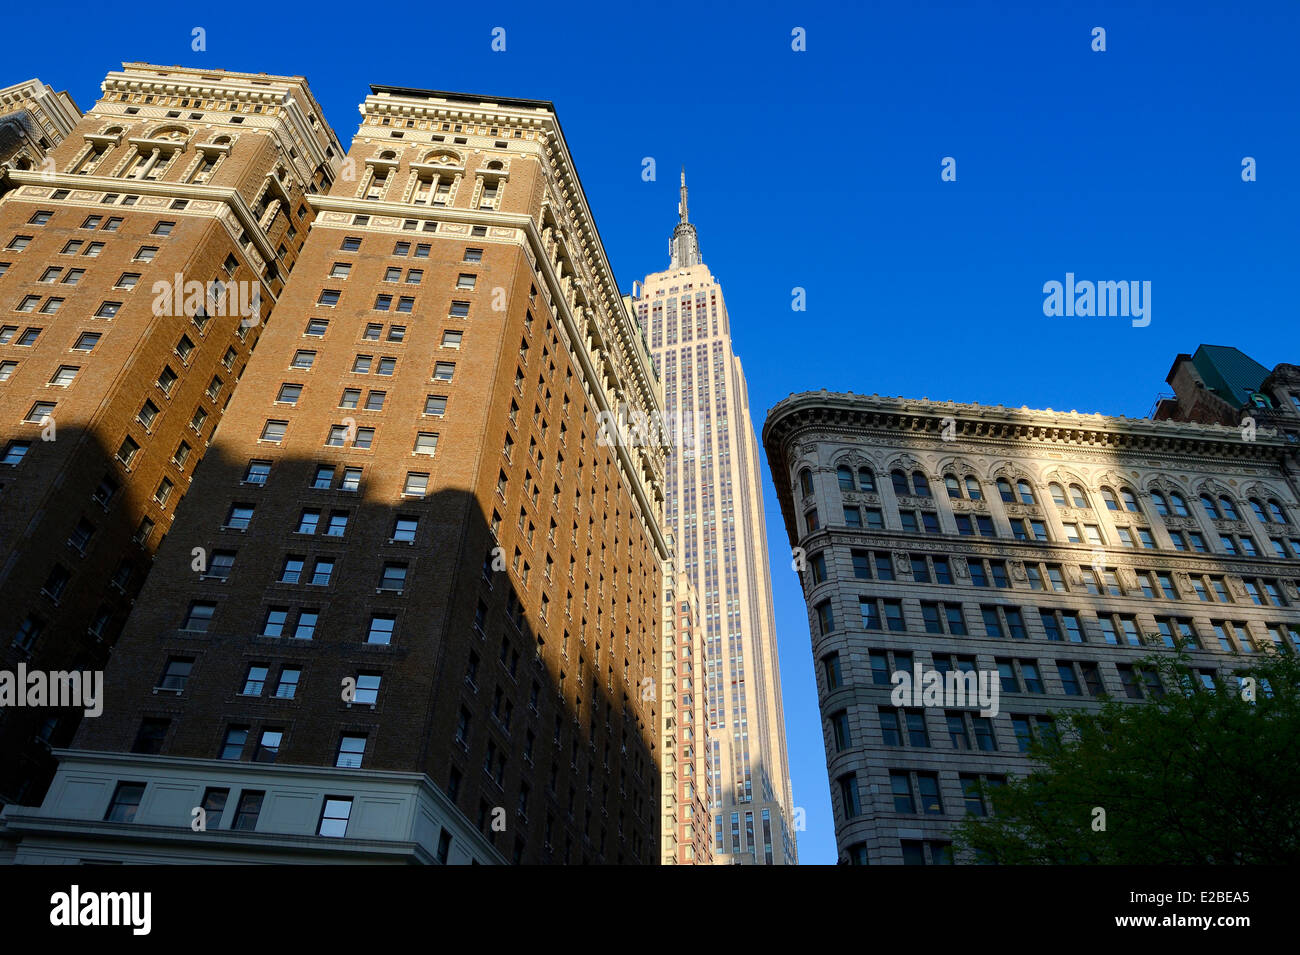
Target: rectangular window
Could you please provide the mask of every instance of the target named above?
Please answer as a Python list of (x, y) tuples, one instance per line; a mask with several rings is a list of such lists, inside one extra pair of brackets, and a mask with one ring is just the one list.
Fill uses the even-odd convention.
[(249, 735), (249, 728), (245, 726), (232, 726), (228, 728), (223, 742), (219, 758), (229, 760), (240, 760)]
[(352, 797), (325, 797), (317, 833), (321, 837), (343, 838), (346, 834), (352, 803)]
[(371, 618), (366, 642), (371, 644), (390, 645), (394, 634), (396, 618), (389, 615), (373, 615)]
[(319, 617), (318, 611), (313, 610), (304, 610), (299, 612), (293, 635), (294, 639), (313, 640)]
[(272, 763), (276, 762), (283, 737), (283, 732), (277, 729), (267, 729), (262, 731), (253, 755), (253, 762)]
[(243, 791), (239, 799), (231, 828), (234, 830), (251, 831), (255, 830), (265, 794), (264, 791)]
[(180, 693), (186, 688), (194, 663), (194, 657), (172, 657), (168, 659), (159, 683), (159, 688), (174, 691)]
[(382, 678), (380, 674), (362, 673), (357, 675), (355, 689), (352, 702), (367, 705), (376, 705)]
[(288, 616), (288, 611), (281, 608), (271, 608), (268, 612), (261, 632), (263, 636), (276, 637), (283, 636)]
[(265, 664), (254, 664), (249, 666), (247, 670), (241, 695), (261, 697), (264, 689), (269, 669)]
[(30, 442), (24, 441), (10, 441), (5, 446), (3, 456), (0, 456), (0, 464), (16, 466), (22, 461), (30, 448)]
[(134, 821), (142, 801), (146, 787), (146, 783), (126, 782), (118, 782), (108, 808), (104, 816), (104, 821), (129, 823)]
[(394, 563), (385, 563), (383, 568), (379, 585), (380, 590), (401, 592), (405, 589), (408, 568), (406, 564)]
[(361, 768), (366, 744), (366, 735), (349, 735), (345, 734), (340, 737), (339, 747), (336, 756), (336, 768)]

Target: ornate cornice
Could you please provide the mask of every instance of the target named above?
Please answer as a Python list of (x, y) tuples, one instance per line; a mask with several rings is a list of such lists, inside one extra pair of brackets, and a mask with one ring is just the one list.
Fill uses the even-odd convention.
[[(323, 111), (312, 95), (304, 77), (193, 69), (127, 62), (122, 70), (109, 73), (101, 85), (104, 95), (121, 93), (218, 99), (256, 105), (281, 107), (292, 141), (307, 153), (312, 171), (327, 164), (335, 174), (345, 151), (332, 129), (325, 120)], [(137, 121), (143, 118), (165, 120), (163, 111), (156, 115), (142, 107), (140, 113), (118, 117), (109, 108), (119, 104), (102, 102), (92, 111), (92, 115)], [(246, 126), (241, 128), (274, 129), (276, 123), (272, 121), (264, 125)], [(303, 108), (304, 101), (318, 121), (314, 126)], [(326, 146), (332, 147), (333, 157), (326, 156)]]
[[(20, 185), (37, 186), (81, 191), (96, 190), (106, 193), (128, 193), (174, 199), (178, 198), (201, 202), (220, 203), (229, 208), (266, 263), (278, 266), (275, 252), (244, 197), (237, 189), (210, 185), (78, 175), (64, 173), (46, 174), (38, 171), (10, 171), (10, 178)], [(206, 211), (174, 210), (169, 208), (165, 210), (168, 215), (212, 215)], [(265, 276), (258, 275), (265, 293), (273, 303), (276, 299)], [(239, 236), (232, 233), (230, 238), (239, 246)]]
[(1274, 460), (1278, 450), (1290, 446), (1276, 431), (1261, 428), (1253, 441), (1245, 440), (1239, 427), (1153, 420), (998, 406), (822, 392), (793, 394), (770, 409), (763, 431), (764, 444), (772, 438), (785, 441), (791, 433), (810, 427), (851, 430), (856, 433), (901, 434), (943, 440), (945, 419), (952, 419), (949, 443), (963, 441), (994, 445), (1029, 444), (1067, 446), (1076, 450), (1124, 451), (1184, 455), (1230, 456), (1265, 461)]
[(1284, 473), (1296, 448), (1275, 430), (1260, 427), (1250, 438), (1239, 427), (1029, 409), (819, 391), (794, 394), (771, 407), (761, 434), (792, 542), (797, 537), (793, 517), (784, 502), (792, 498), (789, 471), (809, 440), (834, 441), (837, 435), (863, 453), (877, 447), (888, 456), (926, 448), (948, 455), (974, 454), (1032, 458), (1066, 467), (1072, 464), (1114, 465), (1118, 453), (1139, 459), (1144, 455), (1162, 459), (1141, 462), (1142, 466), (1216, 474), (1227, 466), (1268, 468)]
[[(546, 180), (555, 201), (551, 208), (564, 210), (564, 225), (577, 231), (576, 241), (569, 242), (574, 268), (581, 266), (589, 286), (586, 293), (599, 300), (599, 309), (620, 334), (623, 355), (629, 362), (648, 407), (655, 407), (656, 384), (649, 353), (642, 343), (639, 329), (628, 313), (589, 205), (552, 102), (434, 91), (376, 86), (360, 108), (363, 116), (380, 115), (399, 116), (405, 119), (485, 124), (532, 130)], [(392, 145), (432, 142), (430, 131), (404, 130), (406, 137)], [(358, 138), (372, 137), (365, 123), (358, 132)]]

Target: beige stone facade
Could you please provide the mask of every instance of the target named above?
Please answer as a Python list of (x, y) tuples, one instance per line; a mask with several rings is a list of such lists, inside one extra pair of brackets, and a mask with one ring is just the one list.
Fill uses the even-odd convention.
[(703, 688), (705, 681), (705, 648), (700, 632), (699, 602), (688, 574), (666, 567), (664, 575), (663, 704), (663, 790), (664, 812), (661, 837), (663, 864), (708, 865), (714, 861), (707, 788), (701, 781), (707, 779), (711, 736)]
[(742, 366), (732, 349), (729, 319), (721, 288), (701, 258), (694, 224), (688, 221), (684, 172), (680, 216), (671, 241), (671, 268), (647, 276), (632, 304), (664, 383), (665, 432), (672, 446), (666, 473), (666, 522), (676, 543), (676, 561), (691, 580), (700, 604), (700, 633), (705, 649), (704, 697), (711, 737), (705, 786), (712, 820), (715, 864), (796, 864), (797, 856), (763, 506), (759, 457)]
[[(1141, 700), (1160, 690), (1155, 674), (1142, 672), (1135, 660), (1180, 643), (1188, 648), (1204, 687), (1225, 681), (1253, 655), (1300, 651), (1300, 508), (1297, 504), (1296, 446), (1280, 426), (1249, 433), (1244, 428), (809, 391), (781, 401), (769, 413), (763, 437), (807, 602), (841, 862), (930, 864), (952, 861), (949, 830), (968, 812), (987, 812), (973, 785), (1028, 771), (1023, 749), (1031, 737), (1054, 731), (1047, 711), (1068, 707), (1095, 708), (1100, 695)], [(986, 672), (999, 688), (998, 712), (986, 717), (970, 705), (893, 706), (891, 674), (935, 669)], [(1300, 408), (1282, 388), (1271, 403), (1294, 430)]]
[(67, 92), (57, 92), (37, 78), (0, 89), (0, 195), (12, 186), (7, 175), (9, 169), (57, 172), (57, 167), (48, 162), (50, 154), (72, 131), (83, 114)]

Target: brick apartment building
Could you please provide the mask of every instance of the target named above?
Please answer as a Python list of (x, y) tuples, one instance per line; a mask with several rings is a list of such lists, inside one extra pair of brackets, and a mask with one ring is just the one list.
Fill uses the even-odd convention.
[[(114, 652), (103, 717), (85, 721), (42, 808), (8, 810), (1, 821), (16, 861), (90, 858), (575, 863), (658, 863), (660, 657), (663, 449), (601, 442), (600, 413), (658, 410), (660, 389), (648, 352), (616, 285), (554, 110), (550, 103), (375, 86), (333, 189), (304, 199), (312, 228), (199, 472)], [(120, 436), (111, 429), (98, 444), (111, 459)], [(205, 832), (190, 828), (194, 809), (204, 810)]]
[[(5, 607), (0, 669), (101, 670), (227, 405), (316, 214), (306, 196), (329, 188), (342, 151), (302, 78), (126, 64), (105, 78), (102, 97), (48, 153), (54, 171), (32, 160), (8, 168), (0, 211), (0, 606)], [(0, 802), (39, 802), (55, 765), (49, 748), (69, 743), (81, 711), (13, 708), (0, 714)], [(155, 282), (173, 283), (177, 275), (214, 294), (184, 299), (154, 292)], [(230, 308), (240, 290), (250, 317)]]

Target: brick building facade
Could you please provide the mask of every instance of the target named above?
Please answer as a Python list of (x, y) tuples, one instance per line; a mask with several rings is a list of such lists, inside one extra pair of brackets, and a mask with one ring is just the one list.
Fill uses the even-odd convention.
[[(331, 192), (307, 198), (314, 224), (204, 462), (114, 654), (103, 717), (85, 722), (64, 765), (100, 781), (89, 795), (60, 776), (41, 811), (6, 814), (9, 832), (27, 831), (19, 857), (30, 860), (56, 820), (74, 816), (131, 852), (144, 827), (174, 834), (207, 803), (218, 819), (176, 854), (249, 852), (248, 839), (274, 859), (305, 845), (351, 860), (657, 863), (659, 828), (659, 659), (663, 451), (601, 440), (601, 415), (629, 407), (648, 416), (660, 406), (653, 365), (615, 283), (555, 113), (549, 103), (375, 86)], [(121, 799), (137, 800), (130, 824), (113, 815)], [(82, 852), (76, 838), (42, 857)]]
[[(6, 609), (0, 669), (101, 670), (257, 342), (316, 215), (306, 196), (329, 188), (341, 151), (302, 78), (126, 65), (105, 78), (102, 97), (49, 154), (56, 171), (10, 168), (10, 189), (0, 201), (0, 602)], [(0, 715), (0, 801), (38, 802), (54, 766), (48, 747), (67, 744), (79, 721), (79, 710), (44, 711), (13, 708)]]

